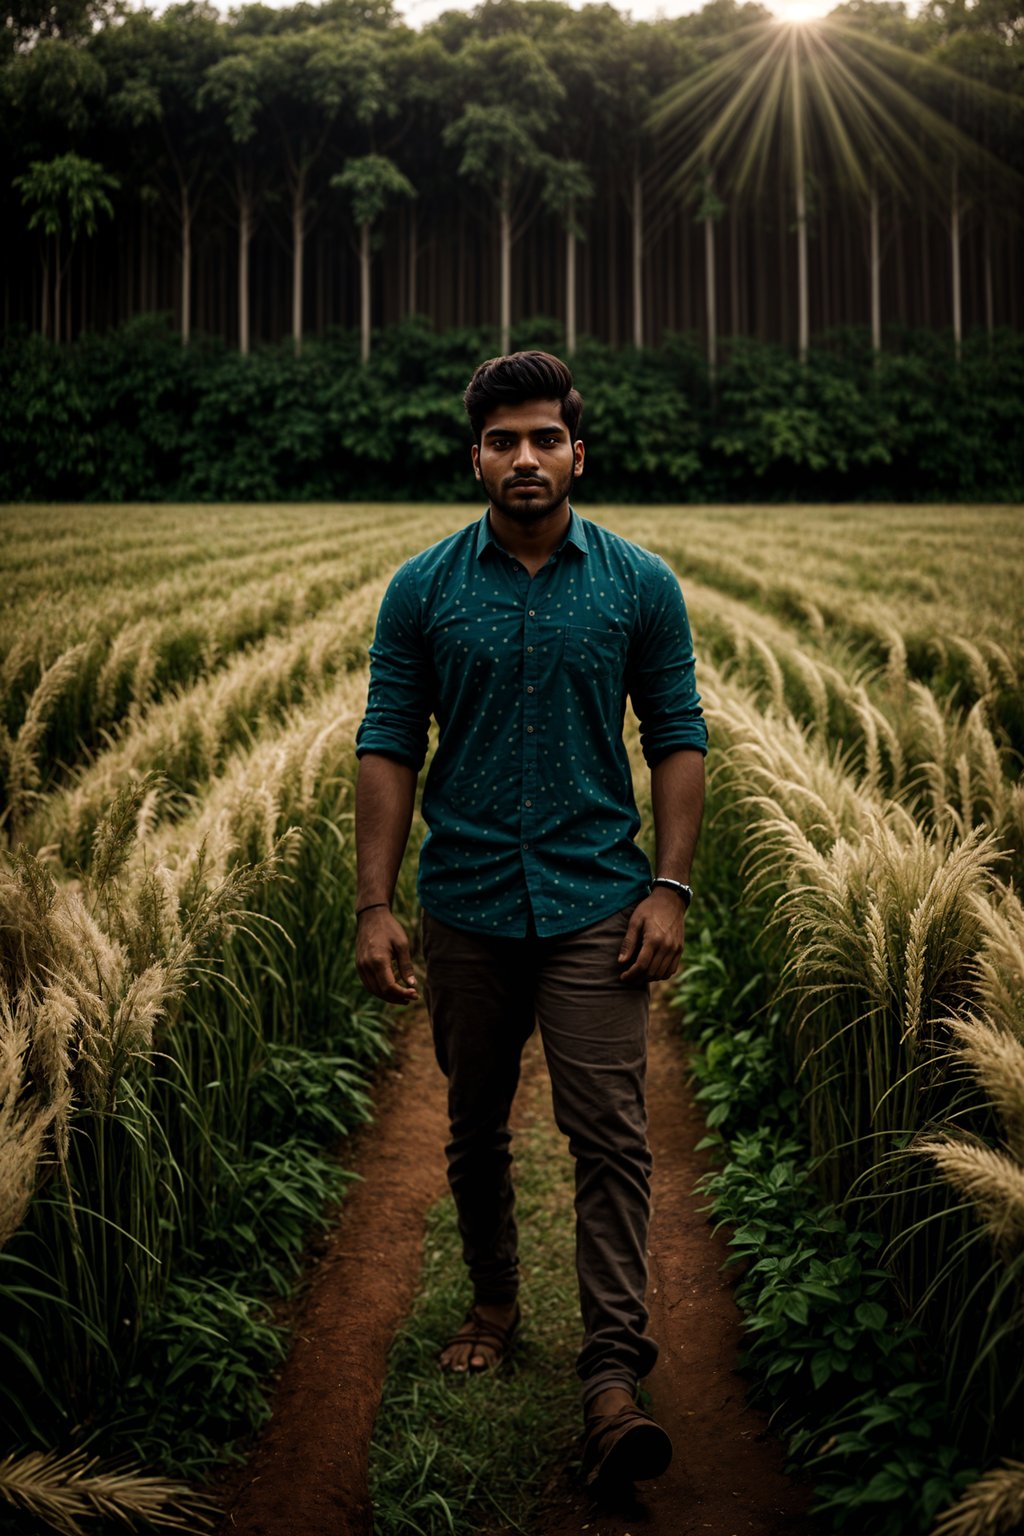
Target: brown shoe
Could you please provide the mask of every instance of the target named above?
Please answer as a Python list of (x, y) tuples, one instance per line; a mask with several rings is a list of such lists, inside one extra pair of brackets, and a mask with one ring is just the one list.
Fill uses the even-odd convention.
[(588, 1421), (583, 1454), (582, 1468), (586, 1486), (599, 1494), (635, 1482), (660, 1476), (670, 1464), (673, 1452), (670, 1437), (652, 1418), (635, 1405), (627, 1405), (613, 1414), (594, 1418)]
[[(478, 1374), (488, 1370), (497, 1370), (508, 1357), (522, 1317), (518, 1305), (510, 1323), (504, 1327), (483, 1317), (475, 1306), (470, 1309), (458, 1331), (442, 1345), (438, 1353), (439, 1359), (452, 1345), (463, 1344), (470, 1346), (465, 1372), (442, 1364), (442, 1370), (453, 1375)], [(477, 1350), (484, 1350), (492, 1357), (488, 1364), (475, 1366), (471, 1363), (473, 1355)]]

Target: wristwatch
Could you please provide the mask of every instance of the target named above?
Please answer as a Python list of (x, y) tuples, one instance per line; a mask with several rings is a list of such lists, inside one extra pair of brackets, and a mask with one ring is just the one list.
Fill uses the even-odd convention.
[(691, 903), (693, 895), (692, 887), (688, 884), (666, 877), (657, 877), (651, 881), (651, 891), (660, 886), (670, 888), (679, 894), (684, 904), (684, 909), (688, 909)]

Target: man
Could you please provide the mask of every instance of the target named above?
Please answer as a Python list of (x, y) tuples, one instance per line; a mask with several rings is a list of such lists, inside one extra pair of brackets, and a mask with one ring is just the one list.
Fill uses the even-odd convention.
[[(439, 1354), (442, 1369), (456, 1373), (498, 1368), (519, 1324), (517, 1254), (508, 1123), (523, 1045), (538, 1022), (549, 1068), (556, 1119), (575, 1158), (578, 1277), (585, 1339), (578, 1359), (586, 1426), (584, 1470), (597, 1489), (661, 1474), (672, 1456), (668, 1435), (635, 1404), (637, 1384), (656, 1362), (657, 1346), (644, 1332), (650, 1168), (644, 1095), (649, 983), (673, 975), (682, 954), (691, 862), (702, 812), (706, 732), (696, 691), (690, 631), (677, 579), (661, 559), (576, 514), (568, 495), (584, 464), (580, 398), (566, 364), (543, 352), (521, 352), (482, 363), (464, 394), (474, 436), (472, 466), (489, 500), (483, 518), (401, 565), (384, 597), (373, 642), (368, 707), (357, 737), (357, 963), (364, 985), (384, 1000), (406, 1004), (417, 995), (408, 939), (389, 909), (410, 826), (431, 713), (440, 729), (421, 804), (428, 830), (418, 867), (427, 999), (437, 1060), (447, 1076), (451, 1139), (445, 1151), (475, 1305)], [(639, 718), (642, 749), (650, 768), (658, 879), (634, 841), (639, 824), (622, 732), (627, 692)]]

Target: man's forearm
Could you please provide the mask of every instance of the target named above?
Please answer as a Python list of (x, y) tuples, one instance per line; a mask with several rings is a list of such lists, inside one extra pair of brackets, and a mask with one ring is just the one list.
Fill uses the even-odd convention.
[(670, 753), (651, 769), (652, 800), (656, 853), (655, 874), (688, 883), (701, 822), (704, 800), (704, 756), (699, 750), (685, 749)]
[(417, 774), (412, 767), (380, 754), (367, 753), (360, 759), (356, 786), (355, 821), (357, 864), (357, 908), (392, 900), (409, 834), (415, 801)]

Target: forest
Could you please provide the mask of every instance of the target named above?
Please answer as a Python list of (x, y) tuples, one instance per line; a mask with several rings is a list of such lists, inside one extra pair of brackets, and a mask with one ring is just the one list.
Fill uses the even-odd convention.
[(865, 327), (877, 353), (885, 330), (932, 329), (952, 336), (1020, 328), (1022, 172), (1020, 10), (1006, 0), (930, 0), (913, 16), (905, 4), (847, 0), (821, 22), (781, 25), (759, 4), (714, 0), (692, 14), (639, 23), (606, 3), (574, 9), (556, 0), (494, 0), (413, 30), (387, 0), (240, 6), (226, 17), (197, 0), (156, 13), (106, 0), (17, 0), (0, 35), (4, 333), (68, 341), (151, 313), (167, 316), (184, 341), (201, 332), (239, 350), (359, 329), (364, 359), (379, 331), (418, 315), (436, 329), (491, 326), (506, 346), (514, 324), (541, 315), (559, 323), (568, 352), (586, 335), (612, 348), (656, 346), (673, 333), (697, 336), (712, 374), (731, 337), (779, 343), (805, 356), (812, 338), (842, 327)]

